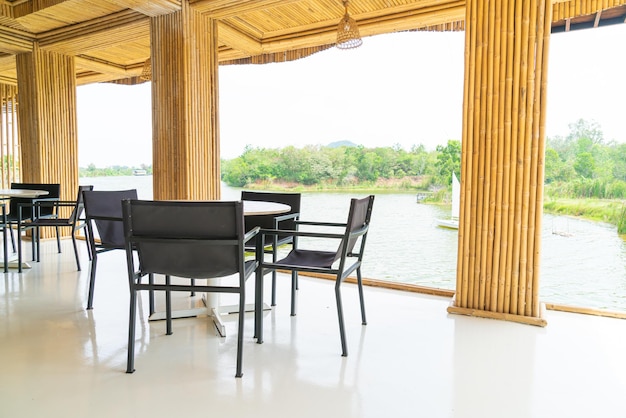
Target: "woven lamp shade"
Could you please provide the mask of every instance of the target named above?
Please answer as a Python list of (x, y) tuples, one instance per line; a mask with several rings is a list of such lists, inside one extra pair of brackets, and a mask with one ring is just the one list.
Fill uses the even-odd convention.
[(363, 43), (355, 20), (349, 16), (348, 9), (348, 0), (344, 1), (345, 14), (338, 24), (337, 33), (337, 39), (336, 46), (340, 49), (350, 49), (358, 47)]
[(139, 77), (139, 78), (143, 80), (149, 81), (152, 79), (151, 64), (151, 60), (149, 57), (144, 63), (143, 70), (142, 68), (142, 72)]

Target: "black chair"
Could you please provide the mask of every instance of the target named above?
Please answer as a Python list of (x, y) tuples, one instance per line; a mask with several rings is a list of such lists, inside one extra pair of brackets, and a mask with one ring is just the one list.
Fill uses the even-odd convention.
[[(256, 275), (255, 324), (255, 332), (258, 344), (263, 342), (263, 324), (261, 314), (263, 298), (263, 278), (269, 271), (282, 270), (291, 271), (292, 284), (291, 289), (291, 316), (295, 315), (295, 291), (298, 272), (322, 273), (335, 275), (335, 292), (343, 357), (348, 355), (347, 349), (340, 288), (341, 284), (352, 272), (356, 271), (361, 310), (362, 324), (366, 325), (366, 320), (362, 286), (361, 265), (375, 196), (371, 195), (365, 198), (351, 200), (347, 223), (312, 222), (296, 221), (297, 225), (306, 225), (312, 227), (336, 227), (344, 229), (342, 233), (311, 232), (303, 231), (261, 230), (258, 235), (256, 257), (259, 264)], [(331, 251), (310, 250), (300, 248), (301, 240), (295, 240), (293, 248), (286, 257), (275, 262), (268, 262), (264, 260), (264, 246), (267, 238), (273, 239), (275, 235), (290, 233), (295, 239), (304, 237), (339, 241), (338, 249)], [(354, 250), (357, 242), (361, 242), (357, 251)]]
[[(124, 224), (129, 281), (131, 291), (130, 308), (127, 373), (134, 373), (134, 352), (137, 292), (141, 290), (164, 291), (166, 298), (166, 335), (172, 334), (171, 291), (239, 293), (239, 311), (236, 377), (242, 377), (242, 354), (246, 280), (256, 270), (257, 260), (245, 260), (244, 244), (258, 232), (257, 228), (245, 234), (242, 202), (211, 201), (198, 202), (186, 201), (152, 201), (124, 200), (123, 205)], [(237, 282), (230, 284), (196, 285), (195, 279), (220, 278), (237, 274)], [(160, 274), (165, 276), (164, 283), (157, 283), (153, 280), (146, 284), (142, 283), (142, 276)], [(171, 284), (171, 276), (191, 280), (186, 284)], [(139, 268), (135, 267), (134, 249), (136, 248)]]
[[(114, 250), (125, 250), (124, 231), (122, 217), (122, 199), (137, 199), (137, 193), (136, 189), (118, 191), (83, 191), (83, 197), (85, 216), (85, 221), (87, 225), (87, 236), (91, 253), (90, 274), (87, 309), (92, 309), (98, 254)], [(152, 303), (150, 308), (153, 313), (154, 308)], [(96, 229), (98, 238), (96, 240)]]
[[(259, 215), (245, 216), (244, 220), (245, 224), (245, 230), (249, 231), (257, 227), (264, 229), (296, 230), (296, 222), (299, 218), (301, 205), (301, 193), (279, 193), (269, 192), (241, 191), (241, 200), (274, 202), (288, 205), (292, 208), (286, 213), (278, 215)], [(278, 247), (288, 244), (293, 244), (294, 236), (286, 234), (280, 234), (272, 237), (271, 241), (266, 243), (264, 250), (267, 253), (271, 253), (273, 263), (277, 260)], [(275, 295), (276, 293), (276, 271), (272, 272), (272, 284), (271, 305), (275, 307), (276, 303)], [(246, 251), (256, 251), (256, 243), (258, 238), (256, 237), (246, 244)]]
[[(71, 236), (76, 260), (77, 270), (81, 271), (79, 256), (75, 234), (82, 229), (86, 228), (87, 224), (82, 216), (84, 208), (83, 199), (83, 192), (93, 190), (93, 185), (79, 186), (76, 201), (65, 201), (57, 200), (51, 201), (39, 200), (34, 203), (34, 211), (32, 221), (24, 225), (24, 229), (33, 229), (33, 241), (35, 245), (36, 252), (35, 261), (40, 262), (40, 228), (45, 227), (55, 227), (57, 230), (57, 244), (58, 252), (61, 253), (61, 246), (58, 231), (60, 227), (67, 227), (71, 228)], [(53, 212), (60, 214), (64, 209), (71, 210), (68, 217), (43, 217), (38, 214), (45, 213), (46, 209), (51, 207), (54, 208)], [(91, 250), (86, 233), (86, 238), (89, 257), (91, 260)]]
[[(7, 216), (7, 220), (10, 225), (17, 227), (18, 243), (17, 241), (18, 263), (18, 272), (22, 273), (22, 256), (21, 233), (28, 229), (28, 223), (33, 220), (35, 211), (35, 203), (40, 202), (49, 202), (58, 201), (60, 197), (60, 184), (56, 183), (11, 183), (11, 189), (34, 190), (43, 190), (49, 193), (36, 198), (16, 197), (11, 197), (9, 203), (9, 212)], [(58, 215), (54, 206), (44, 207), (37, 213), (37, 217), (41, 219), (50, 218), (56, 218)], [(32, 241), (32, 259), (36, 260), (35, 238)], [(11, 231), (11, 239), (14, 252), (15, 250), (15, 240)], [(57, 240), (60, 246), (60, 240), (58, 228), (56, 230)]]
[(0, 203), (0, 216), (1, 214), (0, 223), (0, 228), (2, 229), (3, 241), (3, 261), (4, 273), (8, 272), (8, 239), (7, 235), (9, 230), (10, 226), (7, 220), (6, 206), (4, 203)]

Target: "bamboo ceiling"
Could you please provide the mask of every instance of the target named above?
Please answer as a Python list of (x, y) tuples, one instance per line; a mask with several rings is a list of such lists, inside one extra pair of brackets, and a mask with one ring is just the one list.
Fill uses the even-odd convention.
[[(33, 45), (37, 44), (43, 49), (76, 57), (75, 65), (78, 84), (119, 80), (128, 83), (137, 81), (144, 62), (150, 55), (149, 18), (178, 11), (181, 6), (180, 0), (0, 0), (0, 83), (16, 85), (15, 55), (33, 50)], [(218, 21), (220, 63), (263, 63), (298, 59), (334, 45), (336, 27), (344, 11), (340, 0), (191, 0), (191, 4), (202, 13)], [(409, 30), (462, 30), (465, 16), (465, 0), (351, 0), (349, 9), (351, 16), (356, 19), (362, 36)], [(567, 30), (574, 29), (575, 25), (598, 26), (604, 21), (612, 23), (624, 21), (626, 0), (554, 0), (554, 26)]]

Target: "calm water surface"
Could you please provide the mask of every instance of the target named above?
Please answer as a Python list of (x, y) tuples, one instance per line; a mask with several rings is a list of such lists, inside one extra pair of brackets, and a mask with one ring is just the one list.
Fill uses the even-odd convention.
[[(543, 222), (541, 280), (540, 296), (542, 301), (611, 310), (626, 311), (626, 243), (618, 235), (614, 226), (560, 216), (544, 215)], [(376, 197), (363, 268), (364, 277), (449, 289), (455, 289), (457, 231), (436, 227), (434, 219), (448, 216), (448, 210), (430, 205), (416, 204), (415, 194), (388, 193), (376, 193)], [(303, 193), (301, 218), (308, 220), (331, 221), (345, 220), (351, 197), (362, 197), (366, 194), (336, 193)], [(152, 199), (152, 176), (147, 176), (80, 178), (80, 184), (93, 184), (96, 190), (111, 190), (129, 188), (136, 188), (140, 199)], [(223, 186), (222, 199), (238, 199), (242, 190)]]

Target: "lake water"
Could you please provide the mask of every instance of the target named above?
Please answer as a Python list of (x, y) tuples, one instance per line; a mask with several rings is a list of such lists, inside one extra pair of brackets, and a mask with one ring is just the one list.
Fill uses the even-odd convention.
[[(560, 216), (544, 215), (543, 224), (540, 297), (543, 302), (555, 303), (619, 311), (626, 311), (626, 243), (617, 233), (616, 227), (605, 224)], [(448, 217), (449, 210), (431, 205), (418, 204), (414, 193), (383, 193), (377, 192), (362, 272), (364, 277), (454, 290), (456, 270), (457, 231), (437, 227), (434, 219)], [(301, 219), (325, 221), (345, 221), (350, 198), (366, 196), (358, 193), (316, 193), (302, 193)], [(108, 190), (136, 188), (140, 199), (152, 199), (152, 176), (147, 176), (80, 178), (80, 184), (93, 184), (96, 190)], [(241, 190), (222, 185), (222, 199), (239, 199)]]

